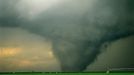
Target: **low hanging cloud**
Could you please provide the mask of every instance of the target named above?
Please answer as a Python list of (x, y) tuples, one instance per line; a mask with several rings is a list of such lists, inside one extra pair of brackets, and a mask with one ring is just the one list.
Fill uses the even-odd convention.
[[(46, 0), (44, 2), (44, 4), (49, 3), (51, 3), (51, 6), (41, 6), (41, 7), (37, 4), (37, 9), (33, 9), (36, 7), (32, 6), (33, 2), (34, 1), (28, 1), (28, 3), (31, 3), (30, 7), (24, 7), (28, 5), (26, 0), (22, 0), (18, 1), (14, 0), (10, 1), (6, 0), (2, 1), (2, 0), (0, 2), (0, 11), (3, 11), (0, 15), (0, 26), (3, 27), (18, 27), (23, 28), (29, 31), (37, 34), (42, 36), (42, 37), (46, 38), (52, 42), (53, 46), (53, 51), (58, 60), (61, 62), (61, 66), (63, 71), (80, 71), (84, 70), (87, 66), (93, 62), (100, 52), (100, 46), (106, 42), (110, 42), (115, 40), (129, 36), (134, 34), (134, 22), (133, 24), (134, 17), (134, 13), (133, 15), (134, 9), (134, 1), (132, 0), (100, 0), (83, 0), (85, 1), (77, 0), (61, 0), (63, 1), (57, 0), (58, 2), (54, 3), (50, 1)], [(35, 11), (35, 10), (39, 10), (39, 12)]]

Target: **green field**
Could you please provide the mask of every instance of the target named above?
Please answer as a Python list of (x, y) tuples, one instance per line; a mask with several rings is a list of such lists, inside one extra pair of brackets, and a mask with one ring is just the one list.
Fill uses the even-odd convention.
[(130, 72), (132, 73), (42, 73), (44, 72), (40, 73), (42, 72), (38, 73), (32, 73), (26, 72), (28, 73), (0, 73), (0, 75), (134, 75), (134, 73)]

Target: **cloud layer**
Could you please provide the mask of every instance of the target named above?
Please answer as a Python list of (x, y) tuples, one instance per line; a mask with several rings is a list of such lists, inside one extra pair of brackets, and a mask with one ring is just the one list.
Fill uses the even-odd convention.
[[(11, 2), (6, 0), (1, 2), (0, 11), (4, 11), (0, 14), (0, 25), (3, 27), (20, 27), (26, 29), (31, 32), (38, 34), (52, 41), (53, 45), (53, 49), (54, 53), (61, 63), (61, 64), (63, 71), (81, 71), (85, 69), (87, 65), (91, 64), (95, 59), (100, 52), (100, 48), (103, 43), (119, 39), (134, 34), (133, 11), (134, 13), (133, 8), (134, 1), (130, 0), (101, 0), (103, 1), (95, 0), (83, 0), (85, 1), (77, 0), (71, 0), (67, 1), (65, 0), (63, 1), (59, 4), (52, 6), (46, 10), (43, 10), (39, 13), (35, 15), (29, 15), (29, 13), (33, 12), (35, 12), (30, 9), (31, 7), (20, 12), (21, 8), (18, 10), (19, 5), (17, 5), (19, 2), (12, 0), (14, 2)], [(25, 7), (25, 2), (24, 5), (19, 6), (21, 7)], [(36, 9), (40, 9), (40, 7)]]

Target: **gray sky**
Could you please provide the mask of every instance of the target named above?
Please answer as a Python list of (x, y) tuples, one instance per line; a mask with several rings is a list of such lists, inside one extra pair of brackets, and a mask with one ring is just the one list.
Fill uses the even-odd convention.
[(134, 60), (133, 56), (134, 52), (134, 36), (130, 36), (130, 37), (125, 38), (115, 41), (110, 44), (109, 45), (108, 47), (104, 49), (102, 48), (103, 51), (105, 51), (101, 53), (103, 54), (100, 54), (96, 60), (96, 62), (92, 63), (89, 67), (88, 65), (87, 71), (91, 70), (92, 71), (101, 71), (110, 69), (125, 68), (133, 68), (134, 64)]
[(53, 55), (52, 49), (51, 46), (51, 42), (44, 40), (46, 39), (42, 37), (28, 32), (24, 30), (17, 28), (0, 28), (0, 46), (0, 71), (60, 71), (59, 64), (58, 62)]

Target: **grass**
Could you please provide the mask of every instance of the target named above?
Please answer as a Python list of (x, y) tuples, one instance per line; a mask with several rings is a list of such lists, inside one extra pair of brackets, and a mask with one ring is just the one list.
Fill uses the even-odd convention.
[(3, 73), (5, 72), (2, 73), (1, 71), (0, 75), (134, 75), (134, 72), (110, 72), (112, 73), (106, 72), (108, 73), (104, 72), (95, 72), (87, 73), (89, 72), (77, 73), (68, 73), (56, 72), (58, 73), (54, 72), (7, 72)]

